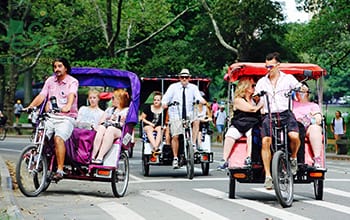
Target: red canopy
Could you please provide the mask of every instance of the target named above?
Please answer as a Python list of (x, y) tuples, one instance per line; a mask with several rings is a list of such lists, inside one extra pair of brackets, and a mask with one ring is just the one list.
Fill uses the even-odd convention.
[[(257, 79), (262, 77), (266, 75), (267, 71), (266, 66), (265, 68), (265, 63), (253, 63), (245, 62), (243, 63), (235, 63), (230, 66), (227, 74), (223, 77), (227, 81), (233, 82), (244, 76), (249, 76)], [(308, 71), (311, 75), (309, 78), (317, 79), (325, 75), (326, 75), (326, 70), (314, 64), (298, 63), (281, 63), (278, 68), (283, 72), (288, 74), (292, 74), (299, 80), (305, 78), (304, 71)]]

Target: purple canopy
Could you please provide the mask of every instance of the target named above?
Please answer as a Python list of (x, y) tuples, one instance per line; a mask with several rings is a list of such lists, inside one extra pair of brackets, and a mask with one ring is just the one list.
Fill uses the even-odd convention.
[(131, 91), (131, 101), (126, 122), (127, 123), (138, 123), (138, 114), (140, 99), (140, 81), (138, 77), (135, 73), (124, 70), (111, 69), (88, 67), (73, 67), (71, 71), (71, 75), (76, 78), (79, 82), (79, 86), (98, 86), (118, 88), (123, 88), (127, 89)]

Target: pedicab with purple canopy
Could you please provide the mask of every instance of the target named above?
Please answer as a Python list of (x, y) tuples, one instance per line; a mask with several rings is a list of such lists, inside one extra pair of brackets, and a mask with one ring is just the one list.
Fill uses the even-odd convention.
[[(122, 136), (114, 141), (113, 145), (109, 152), (104, 156), (103, 165), (91, 164), (91, 155), (93, 146), (93, 142), (96, 132), (93, 130), (78, 128), (74, 128), (71, 138), (66, 141), (66, 156), (64, 168), (64, 179), (88, 180), (90, 181), (111, 182), (112, 191), (115, 197), (121, 197), (125, 195), (128, 186), (129, 178), (129, 166), (128, 151), (133, 145), (132, 140), (133, 130), (138, 121), (138, 113), (140, 98), (140, 82), (138, 76), (134, 73), (124, 70), (84, 67), (72, 68), (71, 75), (79, 81), (79, 86), (90, 86), (109, 87), (114, 89), (121, 88), (127, 90), (130, 96), (130, 103), (128, 112), (125, 123), (122, 127)], [(55, 156), (52, 146), (45, 136), (46, 129), (45, 124), (48, 114), (42, 111), (40, 115), (35, 137), (32, 143), (23, 149), (16, 168), (16, 178), (20, 189), (23, 194), (30, 197), (38, 196), (41, 192), (46, 191), (50, 184), (53, 180), (53, 176), (57, 168)]]
[[(300, 134), (304, 146), (298, 153), (298, 173), (294, 176), (286, 174), (290, 172), (278, 167), (274, 170), (278, 172), (276, 180), (273, 178), (275, 191), (278, 200), (283, 207), (288, 207), (292, 205), (293, 197), (293, 183), (314, 183), (314, 192), (316, 200), (322, 200), (325, 175), (326, 170), (325, 163), (326, 134), (325, 119), (323, 118), (322, 126), (323, 136), (323, 147), (321, 153), (321, 167), (317, 168), (313, 166), (313, 152), (308, 139), (304, 138), (306, 134)], [(253, 128), (252, 136), (252, 164), (248, 168), (243, 164), (246, 156), (246, 136), (237, 140), (230, 154), (228, 163), (229, 187), (229, 198), (235, 198), (236, 181), (240, 183), (264, 183), (265, 175), (263, 164), (261, 157), (261, 140), (259, 126)], [(293, 63), (281, 63), (279, 68), (283, 73), (292, 74), (300, 81), (314, 81), (318, 99), (317, 102), (320, 108), (322, 104), (323, 90), (322, 84), (324, 75), (326, 75), (326, 71), (317, 65), (313, 64)], [(265, 63), (234, 63), (229, 67), (228, 72), (223, 79), (229, 82), (229, 100), (233, 100), (235, 87), (234, 83), (242, 77), (251, 77), (256, 81), (267, 74)], [(232, 117), (233, 101), (229, 105), (229, 112)], [(273, 165), (271, 168), (274, 171)]]

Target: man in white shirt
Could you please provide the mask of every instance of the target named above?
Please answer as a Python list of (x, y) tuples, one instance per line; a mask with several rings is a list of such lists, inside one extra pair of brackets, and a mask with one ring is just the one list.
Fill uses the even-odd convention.
[[(271, 158), (271, 152), (270, 147), (272, 143), (272, 127), (274, 122), (271, 121), (271, 117), (279, 120), (281, 126), (287, 125), (287, 130), (290, 143), (291, 153), (290, 161), (292, 174), (295, 175), (297, 171), (297, 153), (300, 147), (299, 130), (297, 122), (293, 113), (289, 109), (289, 98), (285, 94), (296, 87), (299, 83), (297, 79), (292, 75), (283, 73), (278, 67), (281, 61), (278, 52), (267, 54), (265, 63), (267, 71), (267, 75), (261, 78), (257, 83), (255, 90), (256, 94), (260, 94), (263, 90), (266, 94), (262, 99), (264, 99), (264, 112), (265, 114), (263, 118), (261, 133), (262, 137), (262, 149), (261, 153), (265, 171), (265, 189), (272, 189), (273, 186), (270, 168)], [(266, 100), (266, 95), (268, 96), (269, 100), (269, 109)]]
[[(179, 106), (171, 106), (168, 111), (169, 119), (170, 131), (172, 138), (171, 143), (174, 157), (173, 162), (173, 168), (178, 168), (179, 166), (178, 162), (179, 140), (179, 135), (182, 134), (182, 119), (193, 118), (194, 107), (193, 103), (194, 103), (198, 100), (201, 104), (206, 104), (206, 100), (202, 97), (199, 90), (197, 86), (189, 82), (190, 77), (190, 73), (188, 69), (182, 69), (179, 75), (180, 82), (178, 82), (171, 84), (164, 95), (162, 99), (162, 103), (164, 108), (168, 108), (168, 104), (176, 102), (179, 103)], [(192, 124), (192, 143), (194, 144), (197, 138), (199, 131), (199, 120), (195, 120)], [(185, 105), (183, 105), (183, 98), (185, 98)]]

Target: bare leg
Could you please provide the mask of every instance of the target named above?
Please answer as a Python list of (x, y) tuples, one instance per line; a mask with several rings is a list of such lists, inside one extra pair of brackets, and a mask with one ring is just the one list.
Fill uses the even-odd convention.
[(269, 176), (271, 177), (270, 167), (271, 159), (271, 152), (270, 148), (272, 140), (271, 137), (263, 137), (262, 142), (262, 147), (261, 154), (263, 162), (265, 172), (265, 176)]
[(291, 156), (292, 158), (296, 158), (297, 157), (297, 153), (299, 149), (300, 145), (299, 133), (295, 132), (289, 132), (288, 135), (290, 139)]
[(65, 157), (66, 150), (64, 141), (61, 137), (57, 136), (54, 136), (55, 151), (56, 155), (57, 163), (57, 169), (63, 171), (63, 169)]
[(162, 135), (163, 137), (162, 130), (161, 126), (157, 126), (155, 129), (157, 133), (155, 141), (155, 148), (158, 149), (159, 149), (159, 147), (162, 141)]
[(102, 160), (107, 152), (109, 151), (112, 146), (115, 139), (121, 136), (121, 130), (116, 128), (112, 126), (109, 126), (106, 130), (102, 143), (100, 150), (96, 159), (98, 159)]
[(317, 125), (313, 124), (315, 125), (310, 125), (308, 129), (306, 134), (309, 139), (314, 155), (314, 157), (319, 157), (321, 153), (321, 150), (323, 145), (322, 140), (322, 130), (321, 126)]
[(144, 130), (146, 133), (149, 141), (153, 148), (153, 149), (156, 148), (157, 144), (156, 145), (156, 140), (154, 139), (153, 132), (154, 131), (153, 127), (149, 126), (145, 126), (144, 129)]
[(247, 142), (247, 152), (246, 150), (247, 154), (247, 157), (251, 157), (252, 147), (252, 129), (250, 129), (250, 130), (246, 132)]
[(227, 136), (226, 137), (224, 143), (223, 155), (223, 159), (227, 162), (230, 156), (231, 151), (235, 143), (235, 139), (231, 138), (233, 137)]
[(101, 126), (98, 126), (96, 130), (97, 132), (94, 140), (93, 147), (92, 158), (94, 158), (95, 159), (99, 150), (100, 150), (101, 145), (106, 129), (103, 125), (99, 125)]
[[(337, 134), (334, 134), (335, 141), (340, 140), (338, 139), (341, 137)], [(335, 142), (335, 153), (338, 153), (338, 144)]]
[(173, 136), (171, 142), (173, 153), (174, 157), (177, 157), (178, 156), (179, 142), (179, 135), (175, 135), (177, 136)]
[(199, 130), (199, 126), (200, 122), (201, 121), (198, 120), (194, 121), (192, 127), (193, 125), (192, 132), (192, 143), (195, 144), (198, 136)]

